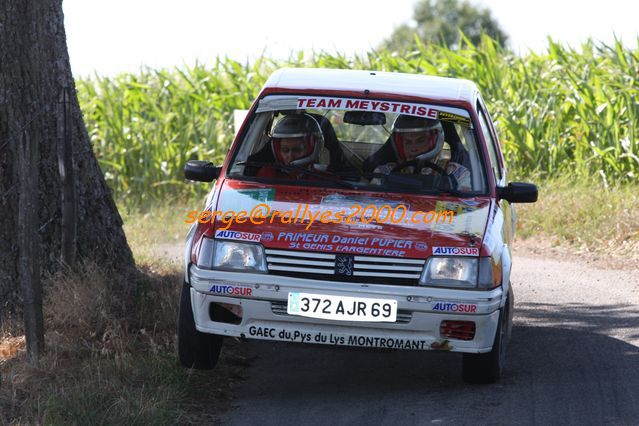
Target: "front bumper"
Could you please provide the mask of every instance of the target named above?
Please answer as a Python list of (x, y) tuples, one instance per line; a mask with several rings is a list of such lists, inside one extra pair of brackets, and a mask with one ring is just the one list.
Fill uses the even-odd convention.
[[(429, 350), (436, 349), (472, 353), (489, 352), (492, 348), (499, 317), (502, 287), (487, 291), (463, 290), (312, 280), (273, 275), (207, 270), (191, 265), (189, 270), (192, 306), (196, 327), (201, 332), (237, 337), (310, 343), (388, 348)], [(286, 314), (286, 305), (290, 291), (343, 296), (396, 299), (398, 303), (398, 320), (394, 323), (360, 322), (326, 320)], [(460, 340), (440, 336), (440, 325), (443, 320), (474, 321), (476, 329), (473, 340)], [(241, 306), (242, 316), (239, 324), (213, 321), (209, 310), (211, 302)], [(462, 313), (442, 310), (456, 305), (475, 306), (472, 313)]]

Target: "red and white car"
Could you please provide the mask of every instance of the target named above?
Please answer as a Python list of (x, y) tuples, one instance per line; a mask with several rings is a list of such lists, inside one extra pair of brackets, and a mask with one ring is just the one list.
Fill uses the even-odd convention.
[(466, 80), (373, 71), (313, 69), (282, 69), (271, 75), (251, 108), (221, 167), (202, 161), (190, 161), (185, 168), (186, 179), (215, 183), (204, 208), (217, 214), (192, 215), (195, 222), (188, 235), (185, 253), (185, 272), (178, 323), (178, 352), (181, 363), (192, 368), (214, 368), (225, 336), (307, 343), (418, 350), (463, 352), (463, 380), (488, 384), (500, 378), (512, 324), (513, 292), (510, 282), (515, 214), (512, 203), (537, 201), (537, 189), (533, 184), (507, 183), (506, 167), (496, 132), (476, 84)]

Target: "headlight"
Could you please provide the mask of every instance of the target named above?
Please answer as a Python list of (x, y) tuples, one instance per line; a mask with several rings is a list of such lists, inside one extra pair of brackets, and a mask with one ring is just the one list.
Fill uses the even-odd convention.
[(498, 287), (502, 284), (502, 265), (499, 261), (498, 263), (493, 263), (493, 259), (489, 257), (483, 257), (479, 259), (478, 286), (481, 289), (490, 289)]
[(200, 250), (197, 263), (198, 267), (213, 269), (220, 269), (262, 272), (267, 272), (263, 246), (260, 244), (254, 244), (223, 240), (216, 240), (204, 237)]
[(450, 257), (432, 257), (426, 264), (419, 281), (420, 285), (448, 287), (473, 288), (477, 288), (478, 268), (478, 258)]

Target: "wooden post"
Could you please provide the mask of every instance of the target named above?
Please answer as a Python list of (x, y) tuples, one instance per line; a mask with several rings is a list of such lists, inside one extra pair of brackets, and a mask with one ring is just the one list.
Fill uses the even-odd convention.
[(77, 222), (75, 177), (72, 158), (72, 133), (69, 88), (64, 86), (61, 97), (62, 114), (58, 115), (59, 119), (60, 137), (58, 147), (58, 160), (62, 189), (61, 211), (62, 215), (61, 242), (61, 262), (70, 267), (74, 267), (76, 258), (77, 234)]
[(19, 187), (18, 226), (19, 255), (18, 274), (22, 292), (24, 307), (24, 321), (27, 351), (31, 363), (37, 364), (44, 349), (44, 334), (42, 304), (42, 290), (40, 278), (40, 241), (37, 224), (38, 195), (39, 162), (38, 142), (30, 139), (28, 133), (24, 129), (22, 140), (18, 147)]

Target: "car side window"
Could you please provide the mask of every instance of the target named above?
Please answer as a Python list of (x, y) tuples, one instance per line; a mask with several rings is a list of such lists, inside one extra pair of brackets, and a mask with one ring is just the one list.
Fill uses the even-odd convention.
[(490, 131), (488, 120), (484, 111), (478, 102), (477, 109), (478, 107), (478, 113), (481, 125), (482, 132), (486, 141), (492, 169), (497, 183), (502, 180), (502, 173), (500, 165), (496, 143)]

